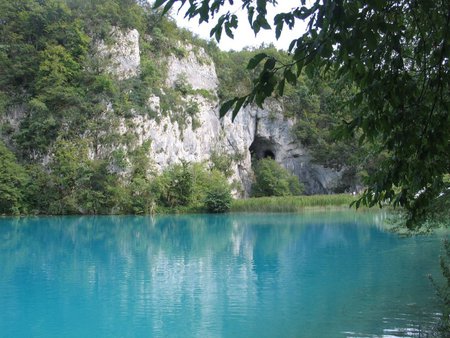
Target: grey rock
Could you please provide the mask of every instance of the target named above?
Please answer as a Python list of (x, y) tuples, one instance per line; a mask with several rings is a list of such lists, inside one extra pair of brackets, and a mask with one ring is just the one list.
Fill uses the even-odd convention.
[(139, 75), (140, 60), (139, 33), (136, 29), (128, 30), (122, 30), (118, 28), (113, 28), (110, 34), (112, 43), (108, 44), (103, 40), (98, 41), (95, 47), (96, 55), (105, 65), (105, 71), (116, 75), (119, 80), (128, 79), (128, 78)]
[(218, 81), (213, 61), (205, 51), (201, 48), (194, 49), (191, 45), (180, 45), (180, 47), (186, 51), (186, 56), (181, 58), (174, 55), (170, 56), (168, 60), (168, 72), (166, 82), (169, 87), (174, 87), (178, 81), (186, 81), (194, 89), (203, 89), (212, 91), (216, 91), (218, 86)]
[[(121, 136), (130, 133), (137, 135), (137, 146), (149, 141), (151, 145), (148, 156), (153, 161), (155, 171), (160, 172), (169, 166), (180, 161), (201, 162), (209, 163), (212, 153), (217, 151), (234, 159), (231, 169), (232, 174), (230, 179), (240, 183), (242, 189), (236, 190), (235, 195), (249, 196), (253, 177), (252, 160), (270, 156), (304, 182), (306, 194), (331, 193), (341, 179), (342, 173), (313, 163), (307, 149), (298, 142), (291, 132), (296, 120), (284, 117), (282, 104), (275, 100), (268, 100), (262, 109), (255, 106), (248, 106), (241, 110), (233, 123), (229, 114), (219, 119), (219, 103), (217, 99), (218, 81), (214, 63), (204, 50), (187, 45), (179, 45), (185, 52), (185, 57), (170, 56), (167, 60), (167, 73), (166, 86), (175, 87), (179, 81), (183, 81), (195, 90), (208, 90), (212, 95), (207, 98), (200, 93), (182, 98), (187, 102), (195, 102), (199, 109), (195, 117), (197, 124), (188, 116), (181, 127), (175, 119), (170, 117), (176, 112), (161, 112), (161, 97), (165, 94), (162, 88), (160, 96), (153, 95), (148, 98), (147, 106), (156, 114), (156, 118), (134, 112), (132, 117), (120, 118), (114, 132)], [(115, 75), (119, 80), (127, 79), (138, 75), (140, 70), (139, 34), (137, 30), (121, 30), (115, 27), (111, 32), (111, 42), (99, 41), (95, 44), (94, 53), (105, 65), (103, 70)], [(8, 112), (1, 120), (16, 130), (25, 113), (24, 107), (17, 107)], [(100, 146), (90, 155), (106, 157), (113, 149)], [(128, 146), (116, 143), (112, 148), (130, 151)], [(112, 113), (112, 105), (107, 103), (105, 113)]]
[[(187, 117), (183, 127), (171, 119), (169, 114), (163, 115), (160, 108), (160, 98), (152, 95), (148, 100), (148, 106), (159, 115), (157, 119), (139, 115), (133, 117), (134, 131), (127, 128), (125, 123), (121, 124), (120, 133), (138, 132), (140, 143), (151, 140), (150, 157), (154, 163), (156, 170), (160, 172), (169, 166), (180, 161), (201, 162), (209, 163), (212, 152), (219, 149), (222, 154), (231, 156), (235, 159), (231, 169), (233, 173), (230, 179), (239, 182), (242, 188), (234, 194), (246, 197), (250, 194), (253, 175), (252, 160), (270, 156), (291, 172), (298, 176), (300, 181), (304, 183), (306, 194), (323, 193), (331, 193), (342, 173), (312, 163), (308, 150), (297, 141), (291, 133), (295, 120), (284, 117), (282, 104), (275, 100), (268, 100), (263, 109), (253, 106), (248, 106), (240, 111), (233, 123), (229, 114), (219, 119), (219, 103), (215, 100), (207, 99), (199, 95), (192, 95), (185, 98), (186, 102), (193, 100), (198, 104), (199, 111), (196, 117), (201, 125), (194, 129), (192, 117)], [(169, 86), (176, 86), (180, 78), (194, 89), (205, 89), (213, 92), (217, 91), (218, 81), (214, 64), (207, 54), (201, 49), (194, 52), (193, 47), (183, 46), (188, 54), (184, 59), (172, 55), (168, 61), (168, 77), (165, 83)]]

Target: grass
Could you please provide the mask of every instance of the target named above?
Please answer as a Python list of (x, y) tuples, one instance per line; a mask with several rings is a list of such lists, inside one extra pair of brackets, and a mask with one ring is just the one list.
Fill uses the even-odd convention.
[(318, 207), (322, 208), (337, 207), (349, 207), (350, 203), (355, 200), (355, 196), (347, 194), (337, 194), (335, 195), (323, 195), (301, 196), (268, 197), (264, 197), (232, 200), (231, 212), (294, 212), (301, 211), (305, 209)]
[[(232, 200), (231, 208), (230, 212), (259, 212), (263, 213), (290, 212), (298, 212), (311, 209), (336, 209), (349, 208), (350, 204), (358, 197), (348, 194), (334, 194), (332, 195), (291, 196), (269, 197), (264, 197), (241, 199), (236, 199)], [(207, 212), (202, 204), (198, 204), (187, 206), (179, 206), (170, 208), (158, 206), (156, 210), (156, 214), (178, 214), (205, 213)]]

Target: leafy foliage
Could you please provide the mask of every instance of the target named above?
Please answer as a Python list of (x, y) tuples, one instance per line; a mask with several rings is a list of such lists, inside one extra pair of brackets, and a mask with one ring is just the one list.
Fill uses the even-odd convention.
[[(105, 67), (92, 49), (100, 39), (107, 42), (111, 39), (112, 27), (122, 29), (137, 28), (143, 36), (152, 30), (151, 22), (157, 21), (148, 6), (143, 3), (139, 4), (133, 0), (104, 0), (92, 2), (77, 0), (53, 0), (49, 1), (21, 0), (13, 4), (3, 1), (0, 5), (0, 96), (0, 106), (3, 115), (18, 105), (27, 113), (21, 120), (21, 124), (14, 134), (7, 136), (13, 139), (21, 158), (34, 160), (45, 156), (58, 137), (75, 138), (94, 129), (107, 129), (104, 116), (109, 109), (107, 103), (111, 101), (116, 115), (124, 116), (133, 112), (141, 114), (151, 113), (147, 106), (147, 99), (152, 92), (161, 87), (161, 66), (154, 64), (149, 45), (143, 44), (142, 70), (139, 76), (125, 81), (118, 81), (114, 76), (103, 71)], [(105, 142), (105, 139), (99, 139), (97, 132), (95, 143)]]
[[(140, 145), (134, 133), (119, 134), (119, 126), (124, 122), (128, 128), (134, 128), (132, 118), (139, 114), (157, 118), (149, 106), (148, 99), (154, 93), (162, 98), (161, 107), (183, 129), (190, 118), (193, 129), (200, 125), (197, 116), (199, 108), (194, 96), (200, 95), (209, 99), (216, 98), (212, 93), (192, 89), (184, 79), (179, 80), (175, 89), (164, 87), (166, 55), (184, 56), (183, 43), (188, 42), (195, 46), (207, 47), (207, 43), (199, 40), (186, 30), (178, 29), (172, 20), (162, 17), (145, 2), (130, 0), (102, 0), (91, 2), (80, 0), (20, 0), (13, 3), (6, 1), (0, 2), (0, 135), (16, 152), (23, 166), (18, 163), (12, 152), (2, 145), (2, 168), (4, 177), (1, 213), (20, 213), (24, 212), (62, 214), (136, 213), (151, 213), (160, 207), (199, 207), (203, 205), (206, 191), (217, 183), (228, 185), (224, 177), (214, 170), (207, 170), (203, 165), (186, 163), (169, 168), (159, 176), (153, 170), (149, 155), (150, 142)], [(113, 32), (118, 29), (137, 29), (142, 37), (153, 36), (140, 41), (141, 65), (139, 75), (121, 80), (108, 71), (107, 60), (97, 55), (95, 47), (100, 40), (107, 45), (115, 43)]]
[(227, 184), (221, 184), (210, 187), (208, 191), (206, 192), (206, 196), (204, 201), (205, 205), (207, 211), (213, 213), (221, 213), (228, 212), (231, 207), (232, 198), (229, 185)]
[[(360, 143), (379, 143), (378, 154), (385, 153), (376, 170), (367, 177), (367, 189), (355, 206), (362, 204), (372, 206), (387, 201), (393, 205), (406, 208), (409, 212), (409, 227), (426, 212), (432, 200), (449, 187), (442, 178), (450, 171), (450, 144), (448, 136), (450, 128), (449, 110), (450, 104), (450, 74), (448, 64), (449, 57), (450, 5), (448, 1), (381, 0), (377, 1), (314, 1), (307, 5), (305, 1), (290, 11), (276, 13), (272, 27), (266, 20), (268, 3), (277, 4), (270, 0), (255, 1), (241, 0), (240, 5), (248, 14), (249, 23), (256, 35), (261, 30), (274, 27), (276, 37), (280, 36), (284, 28), (293, 29), (298, 20), (307, 21), (307, 31), (291, 42), (288, 49), (291, 55), (290, 61), (286, 63), (266, 54), (255, 55), (249, 63), (249, 69), (261, 64), (263, 68), (254, 82), (254, 86), (247, 96), (233, 98), (223, 104), (221, 114), (233, 109), (233, 118), (242, 106), (255, 102), (259, 105), (275, 93), (283, 95), (286, 82), (294, 86), (304, 70), (308, 75), (332, 69), (339, 78), (349, 80), (356, 89), (348, 103), (352, 110), (352, 116), (342, 122), (341, 137), (351, 136), (360, 132)], [(189, 2), (185, 15), (190, 18), (199, 17), (199, 23), (216, 17), (216, 25), (210, 33), (219, 41), (223, 28), (228, 33), (237, 27), (236, 19), (230, 11), (214, 17), (225, 3), (220, 1)], [(166, 13), (174, 4), (186, 5), (186, 0), (159, 0), (154, 6), (164, 6)]]
[[(354, 95), (354, 89), (349, 81), (343, 80), (335, 80), (332, 74), (320, 77), (316, 75), (312, 78), (302, 75), (295, 79), (295, 86), (289, 83), (285, 84), (282, 98), (277, 95), (276, 99), (282, 103), (284, 115), (297, 121), (292, 131), (297, 140), (307, 148), (312, 157), (313, 162), (339, 171), (343, 171), (344, 179), (340, 185), (333, 188), (336, 193), (353, 191), (362, 185), (362, 178), (373, 172), (379, 157), (374, 152), (373, 146), (359, 143), (359, 134), (349, 135), (344, 141), (337, 136), (342, 121), (352, 117), (351, 110), (343, 104)], [(261, 64), (256, 64), (252, 61), (268, 55), (278, 60), (289, 61), (288, 54), (270, 45), (253, 50), (247, 49), (240, 51), (223, 52), (213, 48), (208, 49), (214, 59), (218, 76), (220, 80), (219, 91), (219, 99), (224, 100), (230, 97), (237, 97), (243, 93), (251, 91), (254, 77), (263, 69)], [(214, 166), (220, 170), (228, 168), (233, 159), (229, 156), (220, 156), (220, 151), (214, 150), (211, 155), (211, 160)], [(242, 69), (242, 65), (249, 61), (252, 69)], [(223, 110), (227, 105), (222, 105)]]
[(102, 186), (106, 177), (102, 171), (106, 169), (101, 167), (101, 163), (88, 159), (88, 149), (87, 144), (84, 140), (70, 141), (59, 139), (54, 146), (54, 156), (50, 166), (52, 171), (49, 184), (48, 190), (53, 192), (54, 198), (49, 204), (50, 212), (57, 214), (100, 213), (103, 209), (102, 207), (106, 199), (105, 190)]
[[(448, 140), (443, 142), (449, 122), (445, 118), (446, 86), (438, 83), (448, 75), (447, 63), (437, 67), (440, 56), (448, 54), (446, 43), (440, 44), (446, 23), (442, 21), (443, 9), (433, 11), (438, 4), (382, 1), (378, 4), (361, 2), (351, 4), (345, 1), (314, 4), (309, 10), (305, 5), (275, 18), (275, 34), (279, 35), (284, 27), (293, 27), (301, 15), (313, 21), (307, 35), (292, 45), (290, 54), (278, 51), (272, 46), (238, 52), (222, 53), (214, 44), (201, 41), (185, 30), (177, 28), (173, 21), (160, 15), (175, 1), (159, 1), (160, 5), (171, 4), (161, 11), (152, 9), (145, 2), (130, 0), (104, 0), (87, 2), (82, 0), (21, 0), (0, 2), (0, 102), (1, 136), (15, 152), (22, 166), (15, 159), (7, 162), (7, 168), (14, 168), (32, 178), (14, 187), (20, 194), (16, 209), (4, 212), (67, 213), (149, 213), (162, 206), (201, 207), (209, 190), (230, 175), (230, 165), (236, 158), (216, 152), (211, 155), (212, 167), (206, 168), (200, 164), (186, 164), (184, 186), (174, 183), (180, 169), (170, 168), (159, 177), (152, 169), (148, 154), (149, 143), (138, 147), (137, 136), (132, 133), (120, 135), (117, 131), (123, 121), (130, 127), (136, 114), (158, 119), (148, 106), (148, 98), (152, 93), (161, 97), (161, 108), (183, 129), (191, 119), (193, 129), (198, 125), (198, 104), (191, 96), (200, 95), (211, 100), (213, 94), (194, 90), (181, 77), (174, 88), (164, 88), (167, 55), (185, 56), (185, 42), (193, 45), (193, 53), (200, 46), (213, 56), (220, 82), (219, 99), (226, 102), (220, 112), (231, 109), (235, 117), (240, 108), (252, 102), (261, 104), (266, 97), (273, 96), (282, 101), (287, 115), (297, 120), (296, 137), (311, 150), (315, 162), (346, 172), (347, 182), (335, 189), (344, 192), (363, 177), (368, 177), (369, 193), (360, 203), (372, 204), (386, 198), (395, 204), (406, 206), (410, 209), (429, 206), (432, 199), (436, 208), (447, 205), (448, 193), (439, 199), (432, 197), (447, 191), (448, 181), (441, 184), (442, 172), (448, 172), (448, 163), (440, 156), (448, 151)], [(112, 27), (122, 29), (137, 28), (142, 38), (149, 35), (152, 39), (141, 38), (141, 68), (138, 76), (123, 81), (105, 71), (106, 67), (91, 49), (99, 39), (112, 44)], [(255, 32), (271, 27), (265, 18), (269, 1), (242, 1)], [(229, 12), (211, 34), (218, 39), (224, 33), (232, 37), (238, 19)], [(189, 16), (211, 17), (221, 6), (220, 2), (203, 1)], [(424, 175), (436, 179), (435, 183), (428, 182), (423, 194), (414, 193), (423, 183), (416, 160), (421, 157)], [(434, 13), (413, 23), (408, 15), (420, 12), (426, 8)], [(18, 126), (8, 122), (8, 114), (23, 113)], [(423, 83), (423, 101), (413, 100), (419, 83)], [(393, 92), (396, 97), (407, 97), (403, 112), (400, 104), (394, 105)], [(328, 38), (334, 47), (328, 57), (321, 53), (330, 46)], [(428, 32), (425, 28), (431, 18), (437, 23)], [(337, 142), (335, 130), (346, 139)], [(380, 170), (392, 172), (391, 177), (380, 174)], [(335, 104), (341, 101), (352, 102), (350, 106)], [(435, 106), (428, 116), (422, 110)], [(368, 37), (375, 34), (376, 47)], [(360, 35), (363, 46), (354, 44)], [(374, 96), (368, 91), (369, 85), (374, 87)], [(396, 35), (400, 36), (398, 47), (394, 42)], [(400, 54), (404, 65), (396, 64)], [(432, 91), (443, 95), (430, 97)], [(435, 168), (429, 163), (436, 157)], [(422, 69), (426, 60), (430, 68)], [(390, 89), (384, 98), (383, 89)], [(49, 166), (40, 166), (49, 159)], [(403, 89), (394, 88), (400, 82)], [(334, 24), (336, 18), (344, 20)]]
[(187, 206), (191, 201), (193, 190), (193, 181), (192, 168), (188, 162), (183, 162), (179, 164), (176, 164), (167, 169), (159, 179), (160, 199), (164, 205), (169, 207), (182, 206)]
[(232, 166), (233, 162), (236, 158), (236, 156), (232, 156), (231, 154), (226, 153), (223, 149), (219, 147), (215, 147), (215, 148), (211, 150), (210, 160), (211, 162), (211, 168), (212, 170), (216, 170), (222, 173), (225, 177), (229, 177), (233, 174), (232, 170)]
[(172, 210), (177, 210), (181, 211), (189, 209), (198, 211), (203, 210), (211, 212), (224, 212), (228, 211), (231, 201), (231, 188), (224, 175), (220, 172), (216, 170), (211, 170), (201, 163), (190, 163), (182, 161), (167, 168), (154, 182), (153, 190), (157, 198), (158, 206), (165, 208), (169, 207)]
[(3, 142), (0, 142), (0, 214), (18, 214), (24, 211), (25, 207), (24, 198), (25, 188), (29, 178), (25, 170), (18, 164), (14, 155), (11, 151), (7, 149)]
[(441, 271), (445, 281), (443, 285), (439, 285), (430, 275), (429, 277), (436, 289), (438, 297), (439, 297), (442, 303), (443, 309), (441, 319), (437, 328), (438, 332), (443, 336), (447, 336), (450, 332), (450, 265), (449, 261), (450, 257), (450, 240), (445, 240), (443, 244), (443, 253), (440, 257), (440, 263)]
[(265, 158), (258, 161), (257, 162), (254, 167), (255, 181), (252, 187), (252, 195), (256, 197), (267, 196), (279, 196), (300, 195), (303, 190), (303, 188), (296, 176), (291, 174), (274, 160), (269, 158)]

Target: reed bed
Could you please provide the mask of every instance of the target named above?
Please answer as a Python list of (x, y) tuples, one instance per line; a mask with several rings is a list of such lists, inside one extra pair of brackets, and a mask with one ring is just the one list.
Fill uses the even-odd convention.
[(318, 207), (322, 208), (337, 207), (348, 207), (356, 198), (355, 196), (348, 194), (337, 194), (333, 195), (322, 195), (300, 196), (267, 197), (240, 199), (233, 200), (231, 207), (231, 212), (294, 212), (301, 211), (305, 209)]

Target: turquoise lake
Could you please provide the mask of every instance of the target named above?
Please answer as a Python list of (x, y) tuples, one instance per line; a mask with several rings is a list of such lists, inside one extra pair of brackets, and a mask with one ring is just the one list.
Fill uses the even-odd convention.
[(434, 326), (441, 308), (427, 275), (440, 277), (439, 260), (443, 235), (404, 237), (385, 231), (380, 224), (381, 214), (348, 212), (325, 212), (300, 214), (243, 214), (140, 217), (132, 216), (0, 218), (0, 337), (307, 337), (391, 337), (416, 336)]

